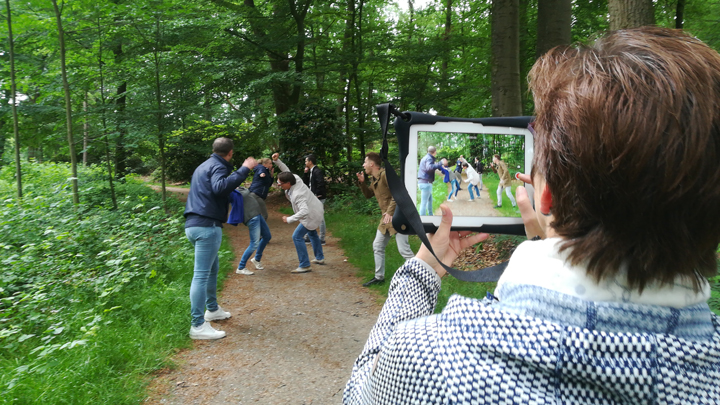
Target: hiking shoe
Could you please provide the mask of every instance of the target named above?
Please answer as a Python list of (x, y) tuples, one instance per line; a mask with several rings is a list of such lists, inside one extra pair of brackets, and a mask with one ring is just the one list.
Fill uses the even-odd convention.
[(495, 208), (501, 208), (501, 205), (497, 205), (495, 206), (493, 207)]
[(324, 265), (325, 263), (324, 259), (313, 259), (312, 261), (311, 259), (311, 263), (317, 264)]
[(291, 273), (304, 273), (312, 271), (310, 266), (307, 267), (299, 267), (291, 271)]
[(204, 313), (204, 318), (206, 322), (218, 320), (222, 320), (227, 319), (231, 317), (231, 313), (224, 311), (219, 305), (217, 310), (212, 312), (206, 310), (205, 315)]
[(304, 242), (307, 244), (311, 244), (311, 242), (308, 236), (306, 235), (304, 238)]
[(368, 287), (372, 285), (385, 283), (383, 282), (385, 281), (384, 279), (380, 279), (374, 278), (369, 281), (363, 284), (364, 287)]
[(321, 240), (321, 245), (324, 245), (322, 246), (326, 245), (326, 243), (324, 239)]
[(262, 264), (258, 261), (253, 258), (251, 258), (250, 261), (255, 267), (258, 270), (263, 270), (264, 268)]
[(209, 322), (205, 322), (198, 327), (192, 326), (189, 333), (191, 339), (208, 340), (220, 339), (226, 336), (226, 332), (217, 330), (212, 327)]
[(255, 273), (245, 268), (241, 268), (243, 269), (238, 269), (236, 270), (236, 274), (248, 275), (252, 275)]

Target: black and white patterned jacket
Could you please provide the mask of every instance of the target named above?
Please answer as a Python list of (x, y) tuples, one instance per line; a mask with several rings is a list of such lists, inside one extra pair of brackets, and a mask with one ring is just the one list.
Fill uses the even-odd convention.
[(431, 315), (440, 289), (440, 279), (432, 269), (418, 259), (412, 259), (399, 269), (392, 281), (388, 298), (361, 354), (356, 361), (343, 398), (345, 404), (683, 404), (720, 404), (720, 322), (705, 303), (680, 308), (625, 303), (588, 301), (535, 286), (518, 284), (504, 284), (500, 302), (489, 299), (480, 300), (457, 296), (452, 297), (441, 314)]

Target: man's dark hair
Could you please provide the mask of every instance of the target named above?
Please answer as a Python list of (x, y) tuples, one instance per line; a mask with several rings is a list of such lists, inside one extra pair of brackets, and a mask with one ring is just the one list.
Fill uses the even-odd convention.
[(466, 168), (469, 167), (468, 163), (464, 162), (466, 163), (462, 163), (462, 167)]
[(560, 249), (568, 251), (568, 260), (573, 264), (587, 263), (588, 274), (598, 281), (624, 273), (630, 287), (641, 291), (648, 285), (672, 285), (679, 275), (691, 279), (697, 292), (705, 281), (703, 277), (717, 273), (716, 249), (720, 240), (720, 163), (720, 55), (699, 40), (681, 31), (654, 27), (644, 27), (612, 32), (588, 45), (556, 47), (537, 60), (528, 77), (535, 101), (535, 149), (532, 169), (544, 177), (551, 193), (553, 221), (550, 225), (563, 240)]
[(497, 160), (501, 160), (501, 158), (499, 154), (494, 154), (493, 157), (499, 159)]
[(382, 160), (379, 154), (375, 152), (370, 152), (366, 154), (366, 158), (373, 162), (376, 166), (381, 167), (382, 165)]
[(313, 165), (317, 165), (317, 156), (314, 154), (308, 154), (306, 157), (306, 159), (312, 163)]
[(291, 185), (295, 185), (296, 183), (296, 179), (294, 175), (290, 172), (286, 171), (285, 172), (281, 172), (278, 176), (278, 180), (284, 183), (290, 183)]
[(233, 150), (234, 146), (233, 142), (230, 138), (222, 137), (214, 140), (212, 147), (213, 153), (214, 153), (222, 157), (226, 156)]

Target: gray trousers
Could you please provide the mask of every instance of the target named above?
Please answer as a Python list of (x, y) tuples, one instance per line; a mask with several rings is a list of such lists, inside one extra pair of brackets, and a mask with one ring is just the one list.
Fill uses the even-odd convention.
[[(373, 244), (373, 248), (375, 263), (375, 278), (380, 280), (384, 279), (385, 273), (385, 249), (391, 238), (389, 232), (384, 234), (377, 230), (376, 231), (376, 236)], [(406, 260), (413, 258), (415, 255), (410, 247), (407, 235), (396, 233), (396, 242), (400, 255)]]

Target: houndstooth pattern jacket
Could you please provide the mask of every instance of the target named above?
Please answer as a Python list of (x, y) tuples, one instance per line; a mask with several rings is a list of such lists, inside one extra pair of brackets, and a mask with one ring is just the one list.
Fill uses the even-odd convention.
[(392, 281), (388, 298), (363, 350), (355, 364), (343, 398), (345, 404), (708, 404), (720, 404), (720, 322), (705, 303), (680, 309), (628, 303), (602, 303), (587, 301), (535, 286), (515, 284), (503, 285), (501, 302), (488, 298), (482, 300), (453, 296), (441, 314), (431, 316), (440, 288), (440, 280), (433, 270), (417, 259), (412, 259), (399, 269)]

